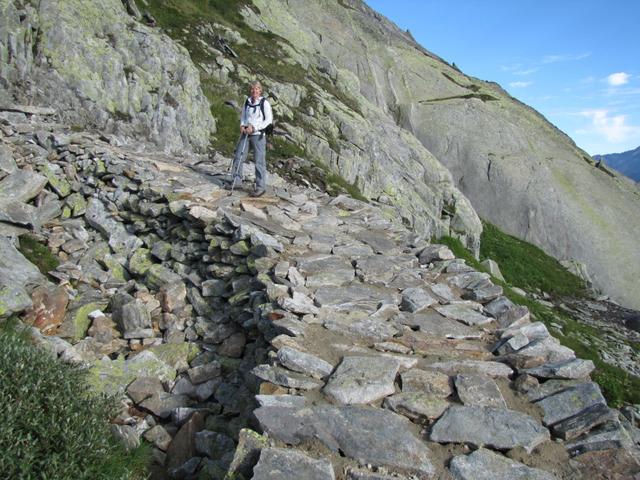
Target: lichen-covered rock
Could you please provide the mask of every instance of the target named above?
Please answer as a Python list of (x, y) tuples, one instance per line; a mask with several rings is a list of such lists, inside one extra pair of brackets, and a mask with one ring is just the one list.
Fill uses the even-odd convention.
[(208, 103), (202, 92), (198, 73), (185, 50), (162, 35), (141, 23), (135, 22), (128, 16), (122, 2), (118, 0), (108, 0), (98, 3), (91, 0), (43, 1), (34, 6), (28, 3), (0, 0), (0, 16), (4, 19), (0, 24), (0, 78), (9, 87), (2, 100), (11, 101), (10, 94), (21, 103), (32, 102), (54, 106), (67, 123), (97, 128), (105, 132), (132, 137), (145, 137), (168, 151), (181, 153), (186, 149), (204, 150), (215, 127)]

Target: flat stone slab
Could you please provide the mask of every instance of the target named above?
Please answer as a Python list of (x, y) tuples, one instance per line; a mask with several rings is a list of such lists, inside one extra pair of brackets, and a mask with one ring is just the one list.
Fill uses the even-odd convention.
[(42, 190), (49, 180), (44, 176), (29, 170), (17, 170), (0, 181), (0, 204), (7, 203), (12, 201), (23, 202), (27, 202), (37, 196)]
[(403, 392), (387, 397), (384, 401), (385, 407), (412, 420), (426, 420), (431, 421), (440, 417), (445, 410), (450, 406), (450, 403), (441, 398), (416, 392)]
[(561, 421), (578, 414), (590, 407), (599, 403), (606, 405), (606, 401), (602, 395), (600, 389), (597, 384), (592, 382), (581, 384), (536, 402), (544, 411), (543, 423), (546, 425), (553, 425)]
[(557, 480), (553, 474), (537, 469), (531, 468), (521, 463), (512, 460), (484, 448), (480, 448), (471, 454), (466, 456), (462, 455), (454, 457), (451, 461), (449, 469), (456, 480)]
[(355, 271), (351, 263), (348, 259), (334, 255), (320, 254), (307, 257), (297, 258), (297, 270), (307, 278), (306, 284), (310, 288), (317, 288), (325, 285), (340, 286), (350, 283), (355, 277)]
[(495, 381), (491, 378), (485, 375), (475, 374), (460, 374), (455, 377), (454, 382), (460, 399), (464, 405), (471, 405), (507, 408), (506, 402)]
[(437, 338), (458, 339), (478, 339), (482, 337), (482, 332), (475, 328), (470, 327), (452, 319), (444, 317), (438, 313), (430, 311), (423, 313), (413, 313), (403, 312), (395, 318), (398, 323), (412, 327), (417, 327), (428, 336)]
[(338, 406), (323, 405), (299, 409), (276, 407), (261, 407), (253, 412), (263, 431), (271, 437), (288, 444), (295, 445), (308, 440), (318, 440), (334, 452), (340, 451), (346, 456), (357, 460), (362, 464), (367, 464), (404, 469), (416, 474), (431, 477), (436, 471), (430, 460), (431, 453), (426, 445), (411, 433), (411, 424), (408, 419), (387, 410), (362, 406)]
[(552, 379), (547, 381), (535, 388), (527, 392), (527, 397), (529, 401), (537, 401), (562, 391), (576, 386), (585, 382), (580, 382), (576, 380), (564, 380)]
[(280, 364), (286, 368), (316, 378), (322, 378), (330, 374), (333, 370), (333, 366), (329, 363), (313, 355), (296, 350), (290, 347), (285, 346), (278, 350), (277, 357)]
[(412, 392), (444, 398), (449, 396), (452, 392), (451, 380), (449, 376), (440, 372), (417, 369), (413, 369), (401, 374), (402, 392)]
[(344, 310), (361, 309), (365, 309), (374, 312), (378, 309), (379, 305), (383, 303), (399, 304), (400, 297), (396, 290), (365, 284), (354, 283), (340, 287), (330, 286), (324, 286), (317, 289), (315, 293), (315, 297), (316, 303), (320, 306), (334, 306)]
[(435, 304), (439, 301), (428, 293), (429, 292), (424, 288), (415, 287), (417, 288), (407, 288), (402, 293), (402, 301), (401, 306), (405, 311), (414, 312), (422, 311), (434, 304)]
[(474, 373), (483, 374), (493, 378), (502, 377), (510, 377), (514, 372), (509, 366), (499, 362), (490, 361), (468, 360), (453, 360), (445, 362), (438, 362), (430, 364), (429, 368), (447, 373), (449, 375), (454, 375), (464, 373)]
[(622, 428), (619, 423), (611, 423), (597, 429), (570, 442), (565, 444), (566, 450), (571, 457), (582, 455), (588, 452), (619, 449), (631, 449), (634, 442), (628, 432)]
[(539, 378), (556, 379), (576, 379), (588, 377), (595, 367), (591, 360), (575, 359), (543, 365), (539, 367), (524, 370), (523, 372)]
[(323, 391), (327, 395), (340, 404), (370, 403), (395, 393), (394, 383), (401, 364), (396, 360), (380, 356), (346, 356), (328, 381)]
[(444, 316), (464, 323), (471, 326), (481, 326), (492, 322), (493, 318), (484, 315), (464, 304), (451, 304), (447, 305), (441, 305), (433, 307), (437, 312)]
[(309, 390), (321, 387), (323, 382), (310, 378), (301, 374), (297, 373), (281, 368), (268, 365), (257, 365), (251, 372), (257, 377), (261, 379), (277, 385), (304, 390)]
[(602, 403), (597, 403), (574, 416), (557, 423), (552, 426), (552, 431), (554, 435), (565, 440), (573, 439), (599, 425), (609, 422), (615, 422), (617, 419), (616, 411), (611, 409)]
[(263, 448), (260, 454), (260, 458), (253, 471), (253, 480), (279, 480), (289, 478), (300, 478), (312, 480), (334, 480), (335, 478), (332, 465), (330, 461), (325, 459), (314, 459), (300, 452), (291, 449), (273, 448)]
[(451, 406), (434, 425), (431, 432), (430, 440), (442, 443), (466, 443), (478, 446), (486, 446), (496, 449), (505, 450), (517, 447), (523, 447), (529, 454), (539, 444), (550, 438), (549, 431), (541, 425), (532, 417), (520, 412), (501, 408), (477, 406)]
[(379, 255), (372, 255), (367, 257), (362, 257), (357, 260), (356, 269), (357, 276), (364, 282), (375, 284), (386, 284), (400, 271), (413, 268), (418, 266), (417, 259), (414, 255), (391, 256)]

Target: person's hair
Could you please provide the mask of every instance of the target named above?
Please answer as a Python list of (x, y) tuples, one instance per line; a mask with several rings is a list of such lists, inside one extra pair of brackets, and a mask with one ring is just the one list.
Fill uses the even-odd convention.
[(250, 87), (258, 86), (262, 91), (263, 89), (261, 82), (257, 80), (255, 80), (250, 83)]

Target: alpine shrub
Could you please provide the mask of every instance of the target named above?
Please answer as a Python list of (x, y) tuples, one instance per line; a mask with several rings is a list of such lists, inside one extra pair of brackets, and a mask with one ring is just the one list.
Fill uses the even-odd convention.
[(19, 479), (54, 479), (58, 480), (105, 479), (142, 479), (148, 450), (145, 446), (128, 453), (112, 434), (108, 420), (114, 416), (115, 402), (111, 399), (94, 395), (86, 389), (84, 369), (60, 363), (45, 352), (31, 345), (26, 338), (14, 329), (0, 328), (0, 403), (3, 413), (0, 425), (0, 470), (2, 478)]

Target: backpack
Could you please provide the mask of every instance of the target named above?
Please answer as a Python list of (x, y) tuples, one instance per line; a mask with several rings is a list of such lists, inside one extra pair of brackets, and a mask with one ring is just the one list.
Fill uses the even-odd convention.
[[(263, 133), (267, 135), (271, 135), (273, 132), (274, 127), (273, 122), (260, 131)], [(265, 118), (264, 105), (265, 97), (263, 96), (258, 105), (260, 108), (263, 118), (264, 120)], [(255, 105), (251, 105), (249, 101), (249, 97), (248, 97), (245, 102), (244, 107), (245, 110), (249, 107), (255, 108), (256, 106)]]

